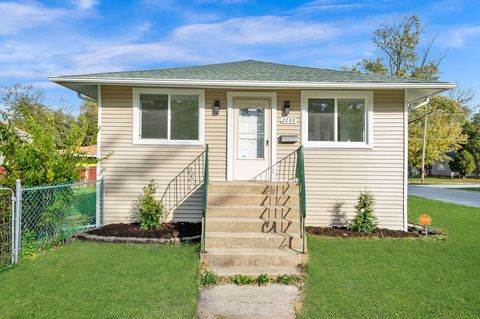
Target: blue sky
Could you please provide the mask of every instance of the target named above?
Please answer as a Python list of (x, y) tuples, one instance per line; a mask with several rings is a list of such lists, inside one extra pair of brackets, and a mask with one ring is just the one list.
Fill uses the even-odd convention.
[(344, 64), (352, 64), (366, 57), (373, 57), (378, 54), (371, 42), (373, 32), (380, 24), (391, 21), (395, 16), (415, 13), (419, 15), (425, 27), (424, 39), (436, 37), (433, 58), (448, 50), (447, 54), (441, 65), (441, 79), (460, 83), (461, 87), (474, 89), (477, 93), (474, 103), (480, 105), (480, 1), (409, 1), (377, 0), (359, 1), (337, 0), (301, 1), (205, 0), (182, 1), (168, 0), (109, 1), (103, 0), (53, 0), (49, 1), (0, 1), (0, 86), (31, 82), (44, 90), (48, 104), (78, 108), (80, 101), (72, 92), (48, 81), (46, 76), (109, 71), (144, 69), (193, 65), (249, 59), (256, 59), (282, 63), (338, 69)]

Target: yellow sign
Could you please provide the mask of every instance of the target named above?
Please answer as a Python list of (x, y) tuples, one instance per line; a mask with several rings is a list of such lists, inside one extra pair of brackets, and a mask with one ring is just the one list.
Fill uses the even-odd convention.
[(419, 219), (421, 225), (430, 225), (431, 223), (431, 217), (429, 215), (423, 214), (422, 214)]

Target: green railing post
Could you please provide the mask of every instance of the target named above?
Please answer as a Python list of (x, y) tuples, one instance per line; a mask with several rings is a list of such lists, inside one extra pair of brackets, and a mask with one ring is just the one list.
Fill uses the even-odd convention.
[(303, 146), (300, 146), (297, 151), (296, 177), (298, 181), (299, 187), (300, 202), (299, 203), (300, 225), (300, 232), (302, 239), (302, 253), (306, 252), (305, 246), (306, 247), (305, 225), (306, 211), (306, 199), (305, 180), (304, 157), (304, 151)]
[(202, 227), (201, 246), (201, 250), (202, 252), (206, 252), (205, 248), (206, 218), (207, 205), (208, 185), (209, 166), (208, 155), (208, 149), (209, 151), (208, 144), (207, 144), (205, 148), (204, 163), (204, 169), (203, 188), (202, 201), (203, 199), (202, 210)]

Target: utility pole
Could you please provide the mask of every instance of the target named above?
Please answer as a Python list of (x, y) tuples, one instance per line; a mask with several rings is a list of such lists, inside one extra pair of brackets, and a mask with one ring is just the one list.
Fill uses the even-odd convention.
[(426, 112), (425, 111), (424, 122), (423, 138), (422, 145), (422, 152), (421, 171), (421, 181), (422, 185), (424, 183), (425, 175), (425, 159), (426, 153), (427, 125), (428, 113)]

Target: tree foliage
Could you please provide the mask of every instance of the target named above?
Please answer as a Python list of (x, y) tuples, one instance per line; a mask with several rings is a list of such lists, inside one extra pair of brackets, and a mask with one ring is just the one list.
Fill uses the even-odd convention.
[(4, 115), (7, 116), (13, 125), (18, 128), (28, 132), (29, 120), (30, 116), (40, 123), (43, 122), (52, 121), (57, 128), (51, 133), (55, 135), (53, 139), (57, 148), (62, 148), (66, 146), (64, 142), (67, 138), (70, 132), (77, 123), (75, 117), (72, 115), (63, 107), (55, 108), (48, 106), (43, 103), (44, 95), (42, 91), (37, 89), (31, 85), (24, 85), (18, 84), (11, 87), (3, 87), (1, 90), (1, 100), (4, 107)]
[(410, 113), (409, 126), (409, 142), (408, 155), (409, 165), (421, 169), (422, 147), (422, 142), (424, 127), (424, 118), (427, 113), (427, 127), (425, 164), (430, 165), (439, 160), (447, 159), (446, 153), (460, 149), (462, 144), (466, 142), (467, 136), (461, 128), (464, 123), (468, 114), (468, 110), (455, 101), (446, 96), (434, 96), (426, 106), (414, 110)]
[(92, 101), (85, 101), (80, 107), (80, 114), (79, 119), (85, 119), (88, 124), (87, 132), (84, 140), (83, 145), (97, 145), (98, 121), (98, 107), (96, 103)]
[[(84, 121), (78, 124), (73, 123), (63, 142), (56, 141), (59, 137), (58, 128), (52, 115), (48, 116), (46, 120), (35, 118), (23, 110), (21, 115), (25, 121), (24, 126), (30, 137), (28, 139), (20, 137), (12, 121), (7, 115), (3, 114), (3, 120), (0, 124), (0, 152), (3, 156), (4, 182), (12, 187), (17, 179), (21, 179), (24, 185), (40, 185), (78, 181), (79, 173), (77, 165), (81, 159), (80, 148), (86, 132), (87, 125)], [(57, 148), (59, 144), (63, 145), (62, 149)]]
[(423, 32), (420, 20), (415, 14), (408, 16), (398, 17), (390, 24), (384, 24), (374, 32), (373, 43), (378, 50), (379, 56), (375, 58), (365, 58), (360, 62), (352, 66), (344, 66), (343, 68), (348, 71), (361, 72), (376, 74), (429, 79), (437, 79), (439, 74), (439, 67), (442, 57), (435, 59), (430, 58), (431, 49), (434, 43), (434, 39), (428, 42), (424, 50), (420, 52), (419, 46)]
[(469, 175), (474, 171), (476, 167), (475, 160), (472, 154), (465, 150), (464, 148), (457, 152), (449, 163), (449, 165), (452, 171), (458, 173), (460, 176), (465, 177)]
[(474, 172), (480, 175), (480, 112), (474, 115), (471, 120), (466, 121), (463, 128), (464, 134), (468, 136), (467, 140), (463, 145), (462, 143), (462, 148), (470, 154), (472, 155), (474, 161), (475, 167)]

